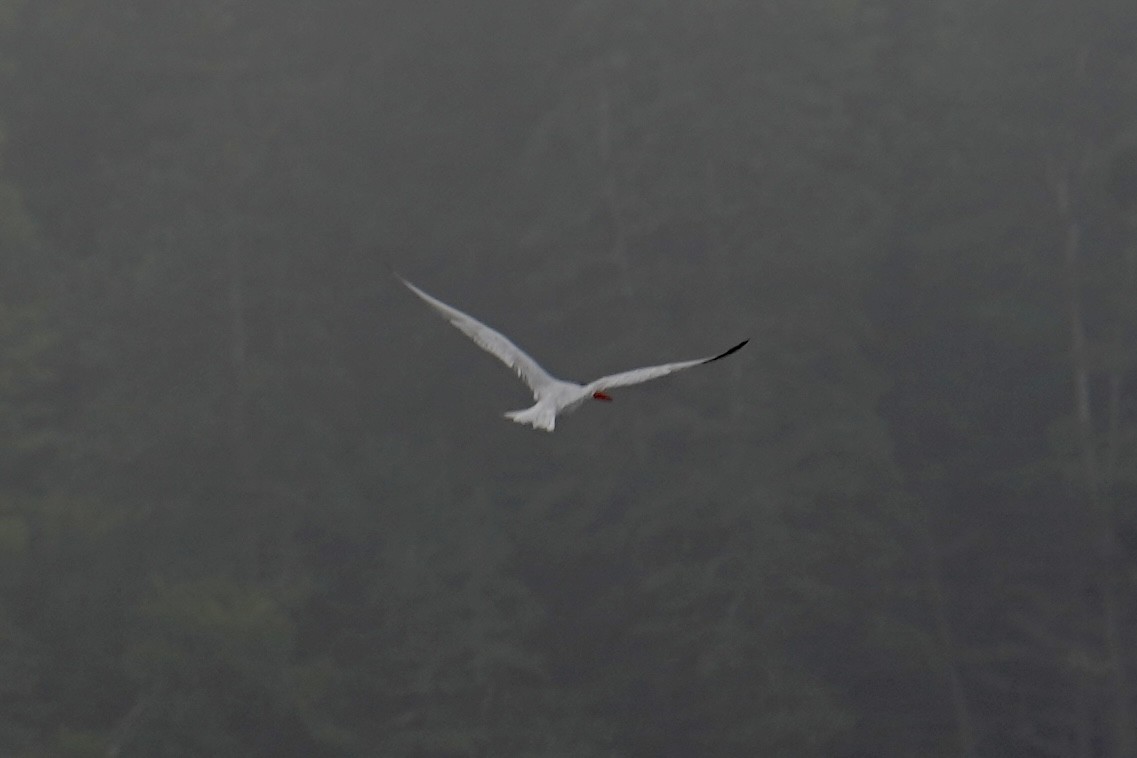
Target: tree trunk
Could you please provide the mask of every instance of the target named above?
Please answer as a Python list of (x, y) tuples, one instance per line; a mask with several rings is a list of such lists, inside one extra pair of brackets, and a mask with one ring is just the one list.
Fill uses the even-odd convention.
[(229, 359), (232, 390), (229, 412), (229, 429), (232, 459), (235, 474), (240, 482), (247, 482), (250, 464), (247, 429), (248, 419), (248, 337), (244, 275), (241, 257), (235, 242), (231, 242), (228, 255), (227, 286), (227, 305), (229, 320)]
[[(1071, 197), (1069, 171), (1052, 172), (1051, 181), (1058, 209), (1065, 228), (1064, 261), (1074, 407), (1083, 480), (1082, 485), (1094, 528), (1095, 568), (1094, 577), (1101, 607), (1101, 636), (1109, 686), (1112, 748), (1109, 754), (1117, 758), (1132, 758), (1137, 748), (1137, 730), (1135, 726), (1121, 617), (1117, 567), (1118, 563), (1115, 529), (1116, 518), (1111, 476), (1117, 451), (1111, 447), (1106, 452), (1107, 466), (1103, 467), (1097, 451), (1090, 383), (1092, 369), (1082, 305), (1081, 236)], [(1112, 442), (1119, 424), (1121, 379), (1112, 368), (1107, 441)]]
[(935, 637), (941, 651), (945, 673), (948, 679), (949, 691), (955, 723), (958, 754), (961, 758), (974, 758), (976, 741), (974, 722), (966, 693), (948, 613), (947, 600), (943, 591), (944, 585), (940, 568), (940, 558), (935, 543), (926, 505), (921, 502), (919, 521), (925, 559), (925, 576), (934, 624)]

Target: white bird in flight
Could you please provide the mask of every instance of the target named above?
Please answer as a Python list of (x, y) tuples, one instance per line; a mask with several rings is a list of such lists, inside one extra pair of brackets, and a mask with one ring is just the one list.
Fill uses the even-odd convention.
[(741, 349), (750, 340), (745, 340), (714, 356), (635, 369), (599, 378), (585, 385), (557, 379), (544, 370), (537, 362), (506, 337), (489, 326), (433, 297), (399, 275), (395, 274), (408, 288), (482, 348), (513, 369), (532, 391), (536, 402), (530, 408), (504, 413), (506, 417), (518, 423), (531, 425), (536, 429), (553, 432), (557, 415), (575, 410), (588, 399), (612, 401), (606, 390), (650, 381), (676, 372), (722, 359)]

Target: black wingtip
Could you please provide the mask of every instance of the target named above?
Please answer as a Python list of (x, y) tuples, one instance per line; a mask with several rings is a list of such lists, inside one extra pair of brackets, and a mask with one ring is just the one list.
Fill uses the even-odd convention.
[(750, 339), (746, 339), (720, 354), (705, 360), (704, 363), (709, 363), (726, 357), (736, 352), (746, 345)]

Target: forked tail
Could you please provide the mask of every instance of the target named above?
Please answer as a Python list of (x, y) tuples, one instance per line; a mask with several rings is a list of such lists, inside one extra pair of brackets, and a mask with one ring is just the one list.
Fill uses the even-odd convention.
[(552, 409), (539, 405), (535, 405), (527, 409), (507, 412), (503, 415), (516, 423), (532, 425), (534, 429), (539, 429), (550, 432), (554, 430), (556, 414)]

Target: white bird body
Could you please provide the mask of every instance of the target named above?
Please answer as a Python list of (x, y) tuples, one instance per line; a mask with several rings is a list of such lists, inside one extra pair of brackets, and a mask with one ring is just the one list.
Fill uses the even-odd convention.
[(513, 421), (550, 432), (554, 430), (556, 417), (576, 409), (589, 399), (611, 401), (605, 390), (642, 383), (682, 370), (721, 359), (741, 349), (749, 340), (743, 341), (720, 354), (703, 358), (634, 369), (600, 378), (584, 385), (555, 378), (549, 374), (533, 359), (502, 334), (474, 318), (442, 302), (396, 274), (402, 283), (477, 344), (514, 370), (530, 388), (535, 398), (535, 404), (527, 409), (507, 412), (505, 416)]

